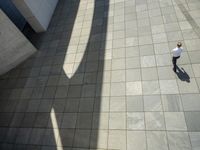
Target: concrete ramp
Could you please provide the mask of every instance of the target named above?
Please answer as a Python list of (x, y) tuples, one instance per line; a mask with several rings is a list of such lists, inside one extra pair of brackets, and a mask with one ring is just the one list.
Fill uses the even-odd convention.
[(35, 52), (37, 51), (36, 49), (30, 42), (18, 29), (3, 12), (0, 8), (0, 75), (5, 73), (15, 67), (26, 59), (30, 56)]

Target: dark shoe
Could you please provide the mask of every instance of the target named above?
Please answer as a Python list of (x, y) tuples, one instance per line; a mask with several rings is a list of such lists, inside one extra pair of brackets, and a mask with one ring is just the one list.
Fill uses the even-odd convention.
[(176, 72), (176, 70), (177, 69), (173, 68), (173, 71)]

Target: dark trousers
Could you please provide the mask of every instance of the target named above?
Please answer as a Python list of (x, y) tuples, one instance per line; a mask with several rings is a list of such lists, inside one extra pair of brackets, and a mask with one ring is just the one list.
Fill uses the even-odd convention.
[(177, 59), (181, 57), (179, 56), (177, 57), (173, 57), (172, 60), (173, 65), (173, 69), (176, 73), (176, 67)]

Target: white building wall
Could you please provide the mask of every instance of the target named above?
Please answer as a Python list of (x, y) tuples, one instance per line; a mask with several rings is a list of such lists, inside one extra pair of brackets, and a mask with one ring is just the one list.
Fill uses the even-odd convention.
[(56, 6), (58, 2), (58, 0), (13, 0), (13, 2), (17, 8), (36, 32), (43, 32), (47, 30), (49, 24), (54, 11)]

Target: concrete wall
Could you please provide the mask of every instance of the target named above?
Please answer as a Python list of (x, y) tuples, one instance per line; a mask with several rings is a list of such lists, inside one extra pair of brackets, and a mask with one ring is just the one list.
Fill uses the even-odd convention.
[(22, 31), (26, 23), (26, 20), (25, 19), (18, 10), (12, 2), (12, 0), (0, 0), (0, 7), (4, 13), (8, 16), (11, 21)]
[(18, 9), (25, 18), (27, 21), (32, 27), (36, 32), (43, 32), (47, 30), (48, 26), (54, 11), (57, 4), (58, 0), (13, 0), (13, 2)]
[(36, 52), (36, 49), (26, 38), (19, 30), (10, 20), (3, 12), (0, 8), (0, 65), (0, 75), (6, 72), (15, 67), (30, 56), (35, 52)]

